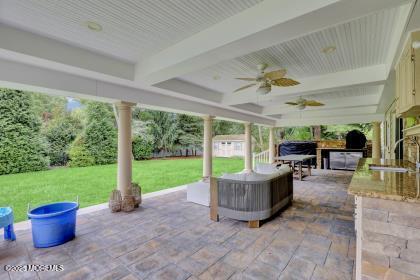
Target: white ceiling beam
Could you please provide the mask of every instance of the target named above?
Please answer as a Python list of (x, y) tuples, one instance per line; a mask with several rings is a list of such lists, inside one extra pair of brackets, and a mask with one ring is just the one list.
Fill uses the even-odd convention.
[(24, 54), (29, 56), (36, 57), (53, 62), (88, 70), (125, 79), (134, 80), (134, 64), (122, 61), (117, 59), (81, 48), (72, 46), (56, 40), (18, 29), (0, 23), (0, 49), (11, 51), (11, 52)]
[(263, 107), (256, 104), (250, 103), (247, 103), (243, 104), (233, 105), (233, 107), (239, 108), (244, 110), (253, 112), (258, 114), (262, 114), (263, 108)]
[(276, 127), (286, 127), (301, 126), (324, 125), (350, 124), (357, 123), (369, 123), (375, 121), (384, 121), (384, 114), (366, 114), (364, 115), (358, 115), (338, 116), (319, 118), (305, 118), (285, 119), (281, 119), (276, 122)]
[[(320, 111), (324, 110), (342, 108), (348, 107), (365, 106), (376, 105), (380, 102), (381, 94), (378, 89), (378, 93), (357, 97), (356, 98), (351, 96), (347, 97), (340, 97), (324, 100), (320, 100), (326, 105), (321, 107), (307, 107), (304, 111)], [(296, 107), (292, 106), (282, 103), (276, 105), (272, 105), (264, 107), (262, 113), (264, 115), (274, 115), (291, 113), (297, 111)]]
[(29, 90), (48, 93), (49, 94), (58, 94), (71, 97), (106, 100), (111, 101), (121, 100), (136, 103), (142, 104), (168, 111), (184, 112), (196, 115), (212, 115), (227, 119), (246, 122), (252, 122), (263, 125), (274, 125), (275, 121), (274, 119), (235, 109), (230, 110), (221, 106), (207, 104), (172, 96), (133, 87), (102, 81), (67, 73), (16, 62), (0, 59), (0, 87), (8, 87), (25, 90)]
[(250, 8), (188, 38), (136, 64), (135, 79), (149, 84), (153, 84), (189, 73), (218, 63), (222, 61), (230, 59), (272, 46), (332, 26), (366, 15), (370, 13), (406, 3), (408, 0), (310, 0), (267, 0)]
[(186, 95), (195, 97), (210, 101), (216, 102), (220, 103), (222, 99), (223, 94), (221, 93), (186, 81), (174, 78), (154, 85), (156, 87), (176, 92)]
[(276, 97), (304, 96), (316, 93), (329, 92), (356, 86), (364, 86), (379, 85), (385, 83), (388, 76), (385, 65), (381, 64), (357, 69), (315, 76), (300, 80), (301, 84), (296, 86), (283, 88), (277, 87), (273, 87), (271, 92), (266, 95), (260, 95), (255, 92), (255, 88), (250, 89), (237, 93), (226, 94), (223, 99), (222, 103), (230, 105), (259, 101), (271, 101)]

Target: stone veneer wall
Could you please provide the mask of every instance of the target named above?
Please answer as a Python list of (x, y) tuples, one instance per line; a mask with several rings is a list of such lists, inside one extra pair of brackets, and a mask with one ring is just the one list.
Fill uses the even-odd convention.
[[(362, 244), (361, 259), (361, 269), (362, 279), (420, 279), (420, 204), (364, 197), (358, 197), (357, 206), (357, 210), (361, 212), (362, 221), (360, 219), (362, 232), (361, 239)], [(356, 216), (356, 220), (360, 217)]]
[[(409, 143), (407, 142), (409, 141), (404, 141), (404, 146), (403, 159), (408, 160), (411, 162), (415, 163), (417, 159), (417, 145)], [(420, 119), (416, 119), (416, 124), (420, 124)], [(404, 127), (406, 127), (406, 119), (404, 119)]]

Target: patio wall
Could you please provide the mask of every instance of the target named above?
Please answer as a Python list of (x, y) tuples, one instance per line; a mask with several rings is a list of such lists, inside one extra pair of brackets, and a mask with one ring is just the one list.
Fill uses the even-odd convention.
[(420, 235), (420, 206), (415, 203), (410, 203), (380, 199), (363, 197), (357, 205), (358, 213), (362, 213), (362, 244), (363, 249), (362, 254), (362, 278), (371, 279), (411, 279), (410, 276), (420, 277), (420, 240), (418, 239)]

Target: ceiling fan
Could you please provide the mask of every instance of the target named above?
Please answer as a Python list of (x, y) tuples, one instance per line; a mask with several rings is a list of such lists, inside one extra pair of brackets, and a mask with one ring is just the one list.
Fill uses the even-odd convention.
[(289, 78), (283, 78), (286, 74), (286, 69), (282, 69), (265, 73), (264, 70), (267, 68), (268, 64), (259, 64), (257, 66), (258, 72), (256, 78), (235, 78), (244, 81), (253, 81), (254, 83), (238, 88), (233, 92), (237, 92), (248, 88), (254, 86), (258, 85), (257, 92), (261, 94), (266, 94), (270, 92), (272, 85), (282, 87), (294, 86), (300, 84), (299, 82)]
[(299, 110), (303, 110), (304, 109), (308, 106), (322, 106), (326, 105), (322, 103), (314, 100), (308, 100), (301, 97), (299, 97), (296, 101), (292, 102), (285, 102), (285, 104), (292, 105), (292, 106), (296, 106)]

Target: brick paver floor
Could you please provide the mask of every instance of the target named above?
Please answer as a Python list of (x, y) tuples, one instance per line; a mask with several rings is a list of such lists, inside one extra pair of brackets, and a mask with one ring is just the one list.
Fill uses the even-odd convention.
[[(209, 208), (186, 202), (186, 191), (181, 191), (163, 196), (146, 199), (138, 210), (129, 214), (123, 213), (111, 214), (107, 209), (78, 216), (77, 235), (76, 239), (61, 246), (45, 249), (33, 249), (30, 231), (21, 231), (17, 233), (18, 242), (0, 241), (0, 279), (125, 279), (304, 279), (352, 279), (354, 269), (355, 247), (355, 237), (353, 216), (354, 206), (353, 197), (347, 194), (347, 188), (351, 178), (352, 172), (315, 171), (313, 176), (294, 182), (294, 201), (292, 206), (269, 221), (265, 222), (260, 229), (248, 229), (247, 223), (223, 218), (217, 224), (209, 219)], [(26, 264), (64, 264), (64, 272), (5, 272), (3, 266), (8, 265)]]

